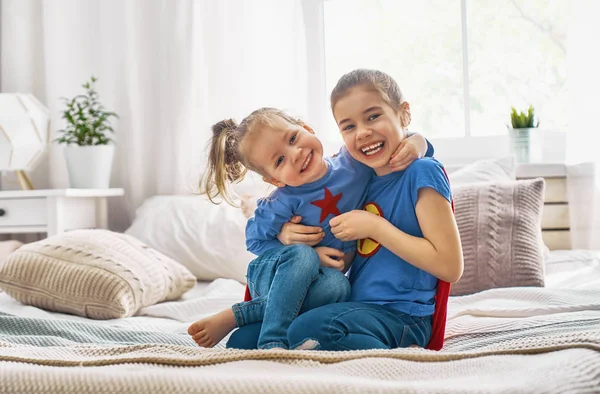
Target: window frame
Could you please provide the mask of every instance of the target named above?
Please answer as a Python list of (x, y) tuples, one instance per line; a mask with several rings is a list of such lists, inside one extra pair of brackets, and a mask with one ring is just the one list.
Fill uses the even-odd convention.
[[(459, 137), (435, 137), (430, 139), (436, 150), (436, 156), (448, 164), (466, 164), (481, 159), (510, 155), (510, 149), (508, 133), (503, 135), (474, 136), (471, 129), (469, 63), (467, 4), (467, 0), (460, 0), (461, 4), (462, 69), (463, 73), (463, 106), (465, 126), (463, 135)], [(328, 110), (327, 98), (329, 94), (326, 90), (324, 3), (329, 0), (302, 0), (307, 41), (307, 54), (309, 93), (308, 114), (311, 123), (319, 130), (325, 130), (329, 127), (327, 120), (331, 115)], [(549, 130), (549, 136), (551, 140), (563, 140), (567, 130)], [(557, 156), (553, 153), (554, 160), (562, 161), (561, 154)], [(333, 141), (333, 139), (325, 137), (326, 140)], [(546, 149), (542, 154), (546, 156)]]

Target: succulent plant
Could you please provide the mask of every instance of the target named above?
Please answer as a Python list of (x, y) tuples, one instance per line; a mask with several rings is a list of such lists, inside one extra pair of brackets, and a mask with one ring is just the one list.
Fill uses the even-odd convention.
[(534, 108), (530, 105), (526, 113), (524, 112), (519, 112), (513, 107), (511, 107), (511, 113), (510, 115), (512, 128), (516, 129), (523, 128), (537, 128), (539, 125), (539, 120), (535, 114)]

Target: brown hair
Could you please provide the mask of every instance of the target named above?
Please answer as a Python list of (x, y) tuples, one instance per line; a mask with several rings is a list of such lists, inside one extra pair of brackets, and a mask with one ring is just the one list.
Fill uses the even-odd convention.
[(395, 80), (389, 75), (381, 71), (366, 69), (356, 69), (346, 74), (341, 77), (332, 91), (330, 101), (332, 110), (340, 99), (346, 95), (350, 90), (356, 87), (363, 86), (370, 87), (376, 90), (380, 94), (382, 99), (397, 112), (401, 105), (405, 101), (403, 94)]
[(260, 167), (251, 163), (246, 154), (240, 150), (242, 142), (248, 134), (254, 132), (260, 126), (273, 126), (274, 120), (278, 117), (289, 123), (303, 126), (303, 122), (290, 116), (283, 111), (273, 108), (260, 108), (244, 118), (239, 125), (232, 119), (222, 120), (212, 126), (213, 135), (209, 143), (209, 158), (205, 174), (200, 183), (201, 192), (207, 195), (210, 201), (217, 204), (216, 197), (221, 196), (228, 204), (236, 206), (228, 190), (228, 183), (242, 181), (247, 171), (252, 170), (264, 176), (268, 175)]

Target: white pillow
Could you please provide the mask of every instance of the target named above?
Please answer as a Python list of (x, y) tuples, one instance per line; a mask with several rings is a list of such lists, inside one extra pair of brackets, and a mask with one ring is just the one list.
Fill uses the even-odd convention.
[(275, 190), (275, 187), (270, 184), (263, 181), (260, 175), (252, 171), (248, 171), (245, 177), (242, 181), (238, 183), (234, 183), (231, 187), (233, 194), (241, 198), (245, 195), (253, 196), (259, 198), (267, 196)]
[(481, 160), (465, 166), (453, 172), (449, 172), (449, 180), (451, 185), (458, 185), (471, 184), (485, 182), (493, 182), (497, 181), (501, 182), (512, 181), (516, 180), (516, 164), (513, 156), (505, 157), (487, 160)]
[(247, 220), (240, 209), (224, 203), (216, 205), (207, 200), (205, 196), (156, 196), (146, 200), (138, 210), (132, 225), (125, 232), (177, 261), (187, 268), (200, 280), (213, 280), (219, 278), (235, 279), (245, 284), (246, 265), (256, 257), (245, 249), (245, 227)]

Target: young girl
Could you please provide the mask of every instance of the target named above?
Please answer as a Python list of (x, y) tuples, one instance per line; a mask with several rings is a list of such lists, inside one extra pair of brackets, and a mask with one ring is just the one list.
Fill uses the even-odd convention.
[[(248, 287), (252, 300), (239, 303), (211, 317), (195, 322), (187, 331), (200, 346), (210, 347), (215, 345), (234, 328), (263, 321), (255, 347), (264, 349), (275, 348), (288, 348), (287, 331), (293, 319), (306, 310), (331, 303), (346, 301), (350, 294), (349, 283), (341, 271), (345, 263), (351, 261), (356, 242), (344, 242), (334, 237), (330, 230), (328, 219), (361, 206), (364, 201), (366, 186), (373, 173), (371, 169), (353, 160), (345, 149), (332, 158), (324, 158), (322, 145), (309, 126), (276, 109), (264, 108), (254, 112), (237, 125), (231, 120), (223, 121), (214, 125), (209, 158), (209, 170), (204, 187), (210, 199), (220, 195), (228, 202), (232, 201), (228, 195), (226, 182), (235, 182), (242, 178), (246, 168), (255, 171), (278, 188), (269, 198), (261, 199), (253, 217), (248, 221), (246, 232), (248, 250), (259, 256), (249, 264), (247, 272)], [(322, 239), (314, 249), (305, 245), (283, 246), (277, 237), (282, 225), (290, 220), (294, 214), (302, 215), (304, 224), (322, 227)], [(427, 147), (423, 137), (415, 136), (422, 141), (420, 157)], [(407, 144), (405, 149), (417, 149)]]
[[(405, 137), (404, 132), (410, 121), (409, 107), (395, 81), (383, 72), (361, 69), (346, 74), (338, 82), (331, 95), (332, 110), (349, 153), (358, 161), (374, 169), (377, 175), (369, 186), (364, 210), (355, 210), (330, 219), (333, 234), (342, 241), (358, 240), (358, 255), (354, 261), (350, 272), (351, 292), (350, 302), (338, 303), (314, 309), (298, 317), (289, 327), (288, 340), (292, 348), (308, 349), (339, 350), (406, 347), (414, 345), (438, 350), (442, 347), (445, 322), (445, 310), (450, 283), (461, 278), (463, 267), (461, 244), (453, 212), (450, 187), (442, 165), (432, 158), (418, 159), (403, 172), (391, 172), (386, 165), (392, 153)], [(364, 151), (366, 146), (377, 151), (372, 154)]]

